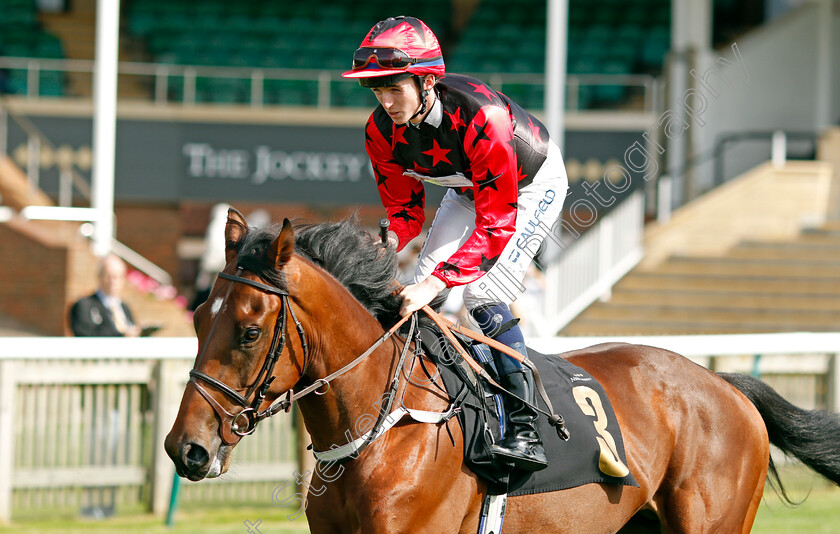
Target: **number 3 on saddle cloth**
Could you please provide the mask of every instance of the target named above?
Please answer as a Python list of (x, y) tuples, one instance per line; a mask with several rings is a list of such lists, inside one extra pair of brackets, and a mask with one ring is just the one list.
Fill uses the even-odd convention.
[[(536, 472), (512, 471), (510, 465), (494, 459), (489, 448), (492, 443), (501, 440), (504, 434), (502, 394), (489, 391), (490, 386), (482, 382), (451, 348), (441, 333), (434, 326), (421, 326), (420, 332), (425, 350), (438, 367), (442, 381), (451, 400), (461, 407), (457, 417), (464, 433), (465, 461), (470, 469), (489, 483), (489, 493), (513, 496), (562, 490), (590, 483), (603, 483), (633, 486), (639, 485), (627, 468), (622, 436), (612, 407), (601, 385), (587, 372), (558, 356), (547, 356), (529, 349), (528, 356), (537, 368), (556, 413), (563, 416), (571, 437), (568, 441), (562, 440), (542, 413), (538, 419), (538, 428), (549, 462), (548, 468)], [(476, 361), (484, 365), (492, 376), (496, 376), (488, 346), (463, 339), (463, 343)], [(538, 394), (537, 402), (542, 410), (548, 409)]]

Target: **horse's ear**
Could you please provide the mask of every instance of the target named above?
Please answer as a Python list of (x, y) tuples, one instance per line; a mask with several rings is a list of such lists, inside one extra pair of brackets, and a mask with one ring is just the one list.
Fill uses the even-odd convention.
[(289, 261), (294, 250), (294, 231), (291, 223), (288, 218), (284, 218), (282, 229), (272, 245), (271, 250), (276, 251), (275, 266), (278, 270)]
[(225, 229), (225, 255), (226, 263), (230, 263), (238, 254), (239, 246), (248, 232), (248, 226), (242, 214), (232, 207), (228, 211), (228, 217)]

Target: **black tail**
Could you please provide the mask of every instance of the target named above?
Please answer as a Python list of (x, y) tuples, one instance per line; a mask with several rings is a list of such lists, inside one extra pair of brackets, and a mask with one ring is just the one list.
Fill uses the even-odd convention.
[[(820, 410), (805, 410), (797, 407), (787, 401), (761, 380), (748, 375), (725, 373), (717, 374), (731, 384), (747, 397), (757, 408), (765, 423), (771, 443), (787, 454), (795, 457), (834, 483), (840, 486), (840, 415)], [(770, 464), (770, 482), (789, 503), (777, 471), (771, 457)]]

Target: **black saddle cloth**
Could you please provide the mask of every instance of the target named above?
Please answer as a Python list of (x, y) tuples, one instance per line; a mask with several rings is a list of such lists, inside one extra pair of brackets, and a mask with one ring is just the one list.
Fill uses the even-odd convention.
[[(593, 417), (585, 415), (574, 399), (573, 388), (583, 386), (592, 389), (599, 397), (607, 418), (607, 431), (613, 436), (620, 459), (627, 465), (622, 437), (613, 409), (603, 388), (589, 373), (558, 356), (550, 356), (528, 349), (528, 357), (536, 366), (556, 413), (561, 414), (572, 437), (567, 441), (562, 440), (543, 414), (539, 415), (537, 426), (545, 447), (549, 463), (546, 469), (535, 472), (512, 470), (509, 465), (495, 460), (488, 449), (491, 444), (501, 440), (504, 431), (499, 422), (504, 420), (502, 394), (491, 391), (459, 357), (452, 357), (453, 352), (436, 327), (424, 326), (420, 330), (425, 351), (437, 364), (444, 385), (452, 401), (461, 407), (458, 418), (463, 431), (465, 446), (465, 461), (470, 469), (489, 483), (489, 491), (493, 494), (507, 493), (511, 496), (539, 493), (566, 489), (590, 483), (604, 483), (622, 485), (639, 486), (632, 474), (619, 478), (606, 475), (598, 468), (600, 453)], [(489, 349), (481, 344), (465, 343), (474, 358), (496, 375)], [(538, 393), (536, 402), (544, 411), (548, 409)]]

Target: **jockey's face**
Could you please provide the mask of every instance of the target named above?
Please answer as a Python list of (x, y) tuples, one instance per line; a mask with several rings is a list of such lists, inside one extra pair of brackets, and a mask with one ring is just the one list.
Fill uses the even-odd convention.
[[(420, 109), (420, 92), (413, 78), (407, 78), (389, 86), (372, 88), (372, 90), (378, 101), (396, 124), (401, 125), (409, 121), (414, 114)], [(426, 76), (423, 83), (430, 89), (434, 84), (434, 77)], [(418, 123), (424, 118), (419, 116), (413, 122)]]

